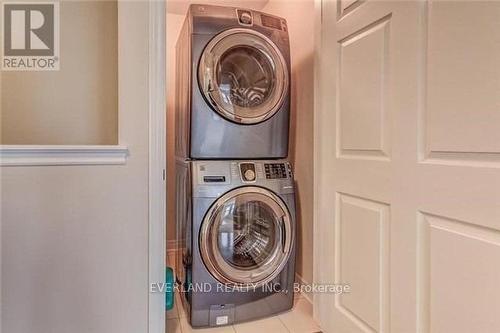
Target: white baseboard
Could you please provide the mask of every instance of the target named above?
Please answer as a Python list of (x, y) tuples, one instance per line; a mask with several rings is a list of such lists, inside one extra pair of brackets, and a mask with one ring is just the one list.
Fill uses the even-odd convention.
[[(314, 297), (313, 293), (301, 293), (301, 296), (309, 302), (312, 307), (313, 304)], [(296, 274), (296, 282), (302, 285), (309, 285), (310, 283), (303, 279), (302, 276), (297, 273)]]

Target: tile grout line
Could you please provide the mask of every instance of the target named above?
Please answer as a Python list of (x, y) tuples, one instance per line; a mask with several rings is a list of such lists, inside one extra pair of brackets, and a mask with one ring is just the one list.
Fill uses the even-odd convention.
[(280, 322), (285, 328), (287, 331), (287, 332), (291, 333), (291, 332), (287, 325), (281, 320), (280, 315), (277, 316), (277, 317)]

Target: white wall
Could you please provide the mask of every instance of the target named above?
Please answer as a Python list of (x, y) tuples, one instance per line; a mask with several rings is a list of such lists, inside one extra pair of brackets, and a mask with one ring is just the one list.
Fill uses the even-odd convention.
[(119, 80), (119, 141), (130, 148), (130, 156), (126, 166), (5, 167), (1, 169), (1, 310), (2, 314), (1, 331), (7, 333), (139, 333), (147, 332), (148, 322), (148, 65), (148, 2), (121, 2), (119, 10), (119, 51), (120, 57)]
[[(167, 41), (166, 45), (167, 63), (167, 140), (167, 222), (167, 239), (170, 243), (169, 247), (173, 248), (175, 246), (171, 243), (176, 240), (175, 225), (175, 205), (173, 204), (175, 199), (175, 107), (175, 93), (177, 88), (175, 85), (175, 48), (178, 36), (186, 15), (167, 13)], [(171, 5), (167, 2), (167, 6)]]
[(289, 30), (291, 49), (292, 75), (292, 91), (291, 124), (289, 158), (294, 166), (297, 191), (298, 225), (298, 239), (297, 272), (306, 283), (312, 282), (313, 236), (313, 107), (314, 81), (313, 72), (314, 64), (313, 60), (314, 44), (314, 0), (295, 0), (291, 1), (271, 0), (261, 11), (284, 17), (287, 21)]
[(1, 78), (3, 88), (0, 92), (1, 97), (0, 132), (0, 144), (116, 144), (118, 137), (118, 91), (117, 72), (118, 68), (117, 55), (117, 1), (61, 1), (60, 6), (60, 71), (24, 72), (16, 71), (4, 72)]

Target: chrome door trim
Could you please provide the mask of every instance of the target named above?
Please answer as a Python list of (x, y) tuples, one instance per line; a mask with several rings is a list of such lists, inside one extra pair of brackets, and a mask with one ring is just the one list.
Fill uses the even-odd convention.
[[(244, 124), (255, 124), (263, 121), (271, 117), (278, 111), (282, 104), (289, 89), (289, 77), (287, 64), (281, 52), (274, 42), (266, 36), (254, 30), (243, 28), (233, 28), (225, 31), (217, 35), (208, 43), (203, 52), (198, 65), (198, 80), (200, 89), (207, 100), (215, 111), (223, 117), (231, 121)], [(220, 61), (220, 56), (213, 58), (210, 56), (219, 43), (230, 36), (239, 34), (245, 34), (250, 35), (262, 44), (267, 46), (268, 50), (258, 47), (257, 49), (265, 55), (273, 66), (275, 70), (276, 77), (282, 76), (282, 80), (275, 80), (281, 83), (277, 86), (274, 94), (279, 96), (272, 105), (260, 107), (263, 111), (261, 115), (253, 116), (250, 111), (244, 112), (245, 108), (235, 106), (240, 112), (232, 112), (226, 109), (223, 104), (213, 93), (219, 89), (214, 89), (215, 75), (215, 69)], [(238, 46), (253, 46), (236, 42), (231, 47)], [(230, 48), (226, 47), (221, 55)], [(268, 54), (270, 49), (272, 54)]]
[[(237, 288), (259, 287), (273, 280), (282, 270), (287, 263), (291, 253), (295, 235), (293, 231), (291, 216), (288, 209), (282, 199), (272, 192), (264, 188), (253, 186), (245, 186), (230, 191), (219, 198), (210, 208), (205, 215), (201, 226), (199, 240), (199, 246), (202, 259), (209, 272), (220, 282), (225, 284), (229, 284)], [(280, 238), (272, 253), (266, 261), (257, 269), (249, 270), (239, 269), (227, 263), (222, 257), (217, 249), (215, 249), (218, 235), (215, 233), (211, 233), (211, 228), (215, 225), (213, 219), (218, 215), (217, 213), (222, 206), (228, 201), (243, 194), (254, 194), (273, 209), (278, 215), (276, 232), (280, 234)]]

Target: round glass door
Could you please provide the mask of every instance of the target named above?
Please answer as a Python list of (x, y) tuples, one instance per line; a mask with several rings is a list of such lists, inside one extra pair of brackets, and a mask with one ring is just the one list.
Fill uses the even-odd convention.
[(248, 124), (257, 123), (269, 118), (279, 110), (288, 90), (288, 72), (284, 58), (273, 42), (263, 35), (252, 30), (239, 28), (228, 30), (218, 35), (210, 41), (202, 55), (199, 66), (198, 77), (201, 89), (205, 97), (215, 111), (225, 118), (235, 122)]
[(250, 284), (256, 286), (264, 284), (275, 278), (281, 271), (288, 259), (292, 244), (292, 231), (289, 213), (283, 201), (270, 191), (256, 187), (243, 187), (232, 191), (221, 197), (209, 210), (203, 222), (200, 235), (200, 249), (203, 260), (212, 275), (221, 282), (242, 286)]

